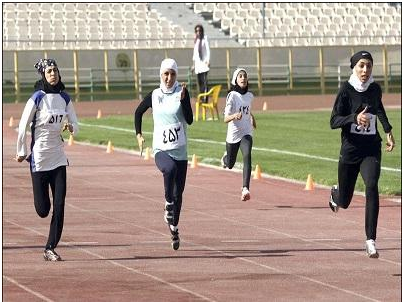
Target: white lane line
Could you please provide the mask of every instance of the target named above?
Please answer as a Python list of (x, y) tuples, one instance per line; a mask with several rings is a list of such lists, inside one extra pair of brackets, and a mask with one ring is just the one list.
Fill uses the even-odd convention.
[[(18, 282), (10, 277), (3, 275), (3, 278), (6, 280), (22, 289), (46, 302), (55, 302), (38, 292), (34, 291), (26, 286)], [(4, 293), (4, 284), (3, 286), (3, 295)], [(4, 266), (3, 267), (4, 269)]]
[[(274, 229), (262, 227), (251, 224), (247, 222), (243, 222), (238, 219), (234, 219), (221, 216), (216, 216), (212, 214), (203, 212), (195, 210), (188, 210), (195, 213), (201, 214), (206, 217), (211, 217), (219, 219), (221, 221), (227, 221), (233, 223), (237, 226), (243, 225), (243, 226), (252, 228), (257, 230), (261, 230), (288, 237), (288, 238), (297, 239), (302, 241), (316, 244), (317, 241), (305, 238), (276, 230)], [(365, 254), (354, 251), (348, 250), (346, 248), (329, 244), (325, 244), (323, 243), (320, 245), (335, 249), (351, 251), (354, 254), (362, 256)], [(395, 265), (401, 265), (401, 263), (390, 260), (380, 258), (377, 260), (386, 262)]]
[[(296, 156), (306, 158), (331, 162), (338, 162), (338, 159), (334, 159), (325, 157), (312, 155), (298, 152), (294, 152), (285, 150), (271, 149), (266, 148), (252, 147), (252, 149), (256, 151), (269, 152), (286, 155)], [(79, 123), (79, 125), (90, 127), (94, 127), (104, 129), (119, 131), (123, 132), (134, 133), (134, 130), (128, 129), (109, 126), (103, 125), (96, 125), (83, 123)], [(198, 139), (188, 138), (188, 141), (203, 143), (213, 144), (225, 146), (225, 142), (219, 142), (210, 140)], [(401, 169), (394, 168), (388, 167), (383, 167), (382, 165), (381, 169), (387, 171), (397, 172), (401, 172)], [(145, 134), (153, 134), (150, 132), (142, 132)]]
[(342, 241), (342, 239), (331, 239), (330, 237), (330, 239), (314, 238), (304, 238), (301, 240), (310, 241), (308, 242), (312, 241), (316, 242), (327, 241)]
[(76, 242), (72, 241), (74, 242), (63, 242), (68, 246), (74, 246), (89, 245), (99, 244), (99, 242)]
[[(81, 251), (82, 251), (92, 256), (105, 261), (118, 267), (123, 268), (131, 272), (148, 277), (154, 280), (172, 287), (183, 292), (190, 294), (205, 301), (214, 302), (214, 300), (198, 293), (187, 289), (178, 285), (174, 283), (169, 282), (163, 279), (145, 272), (140, 271), (133, 268), (112, 260), (106, 257), (83, 248), (77, 247), (71, 244), (70, 247), (74, 247)], [(18, 227), (24, 229), (28, 230), (35, 233), (35, 234), (40, 235), (46, 237), (46, 235), (42, 233), (31, 228), (20, 225), (19, 224), (9, 220), (5, 220), (5, 221)], [(69, 246), (68, 242), (60, 242), (60, 244), (67, 245)]]
[[(220, 253), (226, 256), (231, 257), (235, 259), (239, 259), (250, 264), (273, 270), (277, 272), (286, 274), (331, 288), (336, 290), (345, 292), (348, 294), (354, 295), (370, 301), (379, 301), (361, 294), (356, 293), (352, 291), (341, 288), (337, 286), (328, 284), (305, 276), (292, 273), (273, 267), (263, 264), (258, 263), (254, 261), (225, 252), (212, 247), (197, 243), (187, 241), (185, 242), (194, 246), (200, 246), (214, 252)], [(208, 213), (201, 212), (193, 210), (189, 210), (192, 212), (200, 213), (205, 215), (235, 223), (237, 225), (243, 225), (248, 227), (252, 227), (259, 230), (269, 231), (283, 235), (289, 238), (298, 239), (305, 241), (303, 238), (293, 235), (285, 233), (272, 229), (264, 228), (224, 217), (215, 216)], [(114, 191), (120, 191), (127, 194), (131, 194), (140, 198), (145, 201), (149, 201), (159, 205), (160, 202), (154, 199), (141, 195), (130, 190), (124, 189), (118, 189), (115, 187), (104, 185)], [(137, 225), (130, 222), (124, 221), (97, 213), (100, 217), (131, 226), (136, 227), (162, 235), (161, 232), (150, 229), (143, 226), (141, 227)], [(378, 258), (379, 260), (388, 262), (400, 265), (400, 263), (396, 263), (392, 261)], [(328, 247), (342, 249), (346, 248), (328, 245)], [(91, 181), (85, 180), (83, 178), (83, 182), (91, 183)], [(307, 241), (316, 244), (318, 244), (314, 241)], [(360, 253), (354, 252), (352, 253), (360, 255), (358, 254)]]
[(220, 242), (225, 243), (257, 243), (261, 241), (257, 240), (223, 240)]
[[(331, 288), (332, 289), (347, 293), (367, 300), (376, 302), (380, 300), (371, 298), (361, 294), (348, 290), (320, 281), (311, 278), (306, 276), (300, 275), (286, 271), (270, 266), (256, 262), (247, 258), (237, 256), (237, 255), (226, 252), (206, 245), (187, 241), (185, 242), (193, 246), (198, 246), (206, 249), (213, 252), (219, 253), (227, 257), (232, 257), (233, 259), (237, 259), (253, 265), (274, 271), (281, 274), (284, 274), (299, 278), (314, 283)], [(127, 225), (136, 227), (141, 228), (145, 230), (160, 234), (161, 236), (161, 232), (146, 228), (143, 226), (139, 226), (130, 222), (120, 220), (107, 216), (97, 213), (97, 215), (105, 219), (107, 219)], [(159, 202), (148, 199), (155, 203), (159, 203)], [(141, 195), (138, 196), (142, 197)], [(143, 198), (146, 199), (146, 197)]]

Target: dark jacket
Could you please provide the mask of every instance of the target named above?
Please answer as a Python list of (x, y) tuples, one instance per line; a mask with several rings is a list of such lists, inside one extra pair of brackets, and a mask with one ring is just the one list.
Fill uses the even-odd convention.
[(381, 150), (381, 138), (377, 128), (377, 120), (375, 124), (376, 131), (375, 134), (369, 135), (357, 134), (351, 131), (352, 125), (356, 123), (357, 116), (367, 105), (367, 113), (375, 115), (380, 122), (386, 134), (391, 131), (392, 127), (389, 122), (384, 108), (382, 102), (382, 92), (380, 86), (374, 82), (370, 84), (367, 90), (363, 92), (357, 92), (347, 80), (340, 89), (337, 95), (331, 115), (330, 122), (331, 129), (341, 128), (341, 145), (340, 160), (346, 163), (355, 163), (360, 162), (365, 156), (377, 156), (380, 160)]

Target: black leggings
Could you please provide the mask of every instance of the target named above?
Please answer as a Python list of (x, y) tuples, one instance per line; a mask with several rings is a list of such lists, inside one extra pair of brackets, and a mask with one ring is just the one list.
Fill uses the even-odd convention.
[(173, 225), (176, 226), (178, 225), (182, 204), (182, 195), (185, 188), (188, 160), (176, 160), (172, 158), (164, 151), (161, 151), (155, 154), (155, 162), (159, 170), (163, 173), (165, 194), (165, 198), (167, 202), (174, 202), (174, 214)]
[(359, 173), (360, 172), (365, 184), (366, 206), (365, 217), (365, 230), (367, 239), (371, 239), (376, 240), (376, 234), (379, 210), (379, 201), (378, 182), (380, 175), (381, 165), (380, 163), (381, 157), (369, 156), (371, 157), (365, 157), (359, 164), (347, 164), (339, 162), (338, 171), (338, 191), (333, 196), (334, 200), (338, 206), (347, 209), (351, 202), (353, 195), (357, 178)]
[(232, 169), (236, 161), (239, 148), (241, 150), (243, 158), (243, 187), (247, 187), (248, 190), (250, 186), (251, 172), (252, 168), (251, 161), (251, 150), (252, 152), (253, 139), (251, 135), (245, 135), (240, 142), (234, 143), (230, 143), (226, 142), (226, 149), (227, 155), (224, 159), (225, 166)]
[[(205, 73), (201, 73), (197, 74), (197, 77), (199, 89), (199, 93), (204, 93), (208, 92), (208, 77), (207, 79), (208, 72), (203, 72)], [(207, 96), (202, 99), (202, 102), (208, 102), (208, 98)]]
[(49, 194), (49, 185), (51, 189), (53, 198), (53, 209), (48, 240), (45, 249), (52, 249), (56, 248), (62, 234), (64, 219), (64, 212), (66, 192), (66, 166), (61, 166), (53, 170), (47, 171), (31, 172), (34, 198), (34, 203), (37, 214), (42, 218), (47, 217), (50, 211), (51, 206)]

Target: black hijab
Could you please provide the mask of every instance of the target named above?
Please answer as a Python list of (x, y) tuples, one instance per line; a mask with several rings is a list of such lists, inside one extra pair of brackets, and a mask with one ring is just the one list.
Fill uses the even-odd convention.
[(59, 81), (56, 85), (52, 85), (46, 80), (45, 75), (44, 73), (41, 73), (42, 79), (38, 80), (35, 84), (34, 87), (35, 91), (41, 90), (45, 92), (46, 93), (58, 93), (62, 92), (65, 88), (65, 86), (61, 80), (61, 77), (59, 73)]
[(248, 83), (247, 86), (243, 89), (237, 84), (235, 85), (231, 85), (231, 87), (229, 91), (228, 92), (228, 93), (232, 91), (235, 91), (241, 94), (242, 95), (246, 94), (248, 91)]

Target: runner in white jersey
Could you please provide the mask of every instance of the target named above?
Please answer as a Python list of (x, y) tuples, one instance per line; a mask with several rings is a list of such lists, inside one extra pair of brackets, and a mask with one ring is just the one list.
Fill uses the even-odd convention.
[[(35, 210), (42, 219), (48, 215), (51, 207), (49, 192), (49, 187), (51, 188), (53, 200), (53, 209), (49, 235), (44, 254), (44, 259), (50, 261), (57, 261), (61, 260), (60, 256), (54, 251), (61, 237), (63, 227), (66, 190), (66, 168), (68, 161), (63, 149), (65, 145), (60, 133), (67, 130), (72, 134), (78, 134), (78, 123), (73, 105), (68, 94), (64, 91), (65, 87), (61, 80), (59, 71), (55, 59), (40, 59), (35, 66), (42, 78), (35, 83), (35, 91), (26, 104), (19, 125), (16, 160), (20, 162), (25, 160), (29, 161), (33, 188)], [(29, 125), (31, 129), (31, 137), (30, 154), (28, 158), (27, 139), (27, 129)]]
[(253, 128), (256, 128), (256, 124), (255, 119), (251, 112), (251, 104), (254, 97), (252, 93), (248, 91), (248, 78), (246, 70), (242, 68), (237, 68), (233, 74), (231, 84), (231, 88), (227, 96), (224, 114), (224, 122), (228, 124), (228, 127), (226, 139), (226, 151), (223, 156), (221, 161), (224, 168), (232, 169), (236, 161), (239, 148), (241, 150), (243, 157), (243, 181), (241, 199), (242, 201), (246, 201), (250, 199), (250, 190), (249, 192), (251, 173), (251, 153), (253, 141)]
[(140, 150), (143, 148), (144, 140), (142, 133), (142, 115), (150, 108), (152, 108), (153, 114), (154, 129), (153, 134), (153, 151), (155, 155), (155, 162), (159, 170), (163, 173), (165, 194), (165, 209), (164, 218), (169, 227), (172, 237), (172, 249), (178, 250), (180, 242), (178, 230), (178, 225), (182, 203), (182, 196), (185, 186), (188, 160), (187, 149), (187, 124), (192, 124), (193, 120), (193, 115), (190, 101), (190, 97), (185, 85), (181, 86), (177, 81), (178, 68), (174, 59), (166, 59), (162, 61), (160, 71), (160, 87), (152, 91), (139, 105), (135, 112), (135, 126), (136, 134)]

